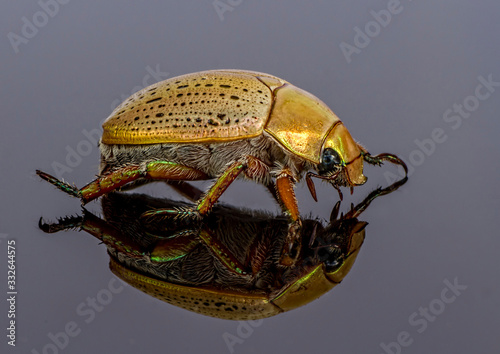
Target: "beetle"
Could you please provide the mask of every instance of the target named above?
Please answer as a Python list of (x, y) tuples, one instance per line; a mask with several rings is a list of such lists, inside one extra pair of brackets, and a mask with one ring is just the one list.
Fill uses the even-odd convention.
[[(52, 233), (73, 228), (78, 228), (92, 235), (106, 245), (110, 259), (109, 267), (115, 275), (140, 291), (171, 304), (203, 315), (230, 320), (248, 320), (269, 317), (297, 308), (313, 301), (339, 284), (350, 271), (364, 241), (366, 222), (357, 220), (359, 216), (377, 197), (391, 193), (405, 183), (405, 178), (385, 188), (373, 191), (360, 203), (339, 217), (340, 200), (334, 207), (327, 225), (316, 219), (305, 219), (300, 230), (302, 246), (302, 251), (295, 267), (284, 267), (279, 264), (280, 251), (288, 233), (287, 218), (260, 211), (250, 211), (218, 204), (203, 221), (186, 218), (168, 219), (153, 223), (156, 228), (153, 234), (147, 224), (150, 220), (139, 217), (151, 208), (176, 208), (184, 203), (137, 194), (110, 193), (101, 199), (103, 215), (102, 219), (85, 210), (82, 216), (73, 216), (60, 219), (58, 223), (47, 223), (40, 219), (39, 226), (44, 232)], [(189, 199), (196, 200), (201, 192), (194, 187), (187, 189), (174, 183), (173, 187), (184, 192)]]
[(101, 156), (100, 172), (97, 178), (82, 188), (78, 189), (43, 172), (36, 170), (39, 176), (69, 194), (81, 199), (83, 204), (112, 191), (156, 180), (183, 181), (215, 179), (214, 183), (198, 201), (195, 208), (164, 209), (148, 211), (141, 217), (148, 218), (178, 216), (199, 218), (208, 214), (221, 195), (238, 176), (242, 175), (266, 186), (281, 206), (290, 221), (287, 241), (283, 249), (282, 260), (283, 265), (293, 265), (301, 246), (298, 240), (301, 221), (293, 186), (305, 176), (311, 195), (317, 200), (312, 177), (328, 181), (340, 192), (340, 186), (352, 187), (364, 184), (367, 179), (363, 174), (363, 161), (379, 165), (385, 160), (405, 166), (397, 156), (389, 154), (372, 156), (360, 144), (356, 143), (342, 122), (320, 99), (280, 78), (264, 73), (239, 70), (212, 70), (183, 75), (154, 84), (136, 93), (119, 105), (103, 123), (103, 134), (99, 144)]

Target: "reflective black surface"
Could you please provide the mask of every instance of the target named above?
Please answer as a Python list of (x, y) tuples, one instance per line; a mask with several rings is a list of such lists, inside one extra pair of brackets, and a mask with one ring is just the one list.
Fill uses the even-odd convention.
[(218, 205), (204, 219), (191, 219), (187, 217), (169, 217), (143, 218), (144, 213), (160, 209), (185, 208), (191, 205), (139, 194), (110, 193), (102, 198), (102, 219), (84, 209), (81, 215), (63, 217), (52, 223), (40, 219), (39, 228), (48, 234), (73, 229), (84, 231), (106, 244), (110, 258), (110, 267), (114, 274), (130, 285), (148, 294), (173, 305), (212, 317), (235, 320), (254, 320), (273, 316), (304, 305), (324, 294), (341, 282), (351, 269), (365, 237), (366, 222), (357, 219), (376, 198), (393, 192), (407, 181), (406, 177), (385, 188), (379, 188), (368, 194), (364, 200), (344, 214), (339, 215), (340, 201), (333, 207), (327, 226), (318, 219), (303, 219), (299, 235), (302, 244), (294, 266), (283, 266), (280, 261), (280, 255), (287, 236), (289, 220), (284, 216), (273, 216), (268, 213)]
[[(500, 203), (499, 172), (500, 93), (498, 1), (401, 1), (396, 8), (393, 2), (220, 1), (231, 6), (220, 18), (212, 1), (158, 2), (89, 1), (69, 3), (44, 11), (38, 2), (3, 2), (1, 14), (0, 119), (0, 282), (7, 297), (7, 241), (16, 239), (17, 328), (15, 349), (8, 345), (5, 330), (0, 352), (92, 353), (185, 352), (245, 353), (310, 352), (366, 353), (396, 352), (399, 347), (403, 353), (492, 353), (500, 347), (500, 286), (498, 280), (498, 256), (500, 249), (497, 226)], [(409, 164), (410, 182), (390, 195), (379, 199), (361, 216), (368, 224), (365, 241), (353, 269), (340, 286), (307, 305), (261, 321), (242, 323), (201, 316), (164, 303), (121, 283), (108, 269), (109, 257), (95, 239), (74, 231), (47, 235), (38, 229), (37, 221), (81, 212), (80, 204), (32, 175), (38, 168), (81, 186), (94, 178), (100, 158), (96, 147), (101, 123), (118, 103), (140, 88), (168, 77), (214, 68), (241, 68), (272, 73), (318, 96), (341, 118), (353, 136), (373, 154), (391, 151)], [(232, 185), (222, 199), (225, 204), (279, 213), (274, 201), (261, 186), (243, 182)], [(296, 188), (303, 217), (327, 219), (339, 196), (330, 186), (316, 183), (318, 202), (313, 201), (305, 183)], [(399, 174), (394, 166), (366, 167), (367, 184), (356, 189), (352, 197), (345, 188), (341, 212), (347, 213), (351, 201), (356, 205), (376, 186), (386, 186)], [(159, 197), (178, 198), (163, 185), (145, 187), (137, 192)], [(4, 301), (0, 317), (1, 328), (8, 328), (8, 301)], [(16, 53), (10, 41), (10, 32), (24, 37)], [(91, 202), (87, 209), (100, 217), (100, 204)], [(41, 11), (57, 12), (53, 16), (36, 14)], [(347, 59), (342, 50), (350, 47)]]

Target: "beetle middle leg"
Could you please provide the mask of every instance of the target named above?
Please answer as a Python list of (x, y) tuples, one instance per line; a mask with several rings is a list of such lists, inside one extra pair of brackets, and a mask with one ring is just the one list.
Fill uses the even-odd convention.
[(213, 206), (228, 187), (239, 175), (247, 165), (246, 162), (238, 161), (233, 162), (215, 182), (200, 200), (199, 198), (196, 209), (188, 209), (184, 208), (176, 209), (159, 209), (146, 212), (140, 217), (147, 218), (163, 216), (184, 217), (189, 217), (187, 216), (198, 218), (209, 213)]
[(198, 200), (196, 208), (194, 210), (182, 209), (175, 210), (169, 209), (161, 209), (145, 212), (141, 217), (154, 217), (163, 216), (184, 217), (188, 216), (195, 217), (199, 217), (208, 214), (216, 202), (234, 180), (244, 171), (246, 176), (255, 180), (266, 180), (269, 176), (269, 169), (271, 168), (262, 161), (254, 156), (249, 155), (244, 158), (246, 159), (236, 161), (229, 165), (223, 173), (203, 196)]

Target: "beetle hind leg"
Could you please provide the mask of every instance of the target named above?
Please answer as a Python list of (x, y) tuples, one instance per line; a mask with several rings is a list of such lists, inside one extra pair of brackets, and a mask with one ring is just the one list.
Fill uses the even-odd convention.
[(80, 191), (74, 186), (69, 185), (69, 184), (54, 177), (42, 171), (38, 170), (36, 170), (36, 174), (41, 178), (55, 186), (55, 187), (72, 196), (79, 198), (81, 198)]
[(151, 161), (144, 166), (136, 165), (128, 165), (103, 174), (82, 188), (78, 189), (44, 172), (36, 170), (36, 173), (43, 179), (47, 181), (66, 193), (81, 199), (83, 204), (85, 204), (105, 194), (131, 184), (142, 178), (149, 180), (166, 180), (171, 181), (194, 180), (204, 180), (209, 177), (202, 171), (175, 163), (166, 161)]
[(44, 172), (37, 170), (36, 172), (40, 177), (53, 185), (57, 188), (70, 195), (81, 199), (83, 205), (84, 204), (118, 188), (143, 176), (143, 174), (138, 166), (128, 166), (100, 176), (82, 188), (79, 189)]

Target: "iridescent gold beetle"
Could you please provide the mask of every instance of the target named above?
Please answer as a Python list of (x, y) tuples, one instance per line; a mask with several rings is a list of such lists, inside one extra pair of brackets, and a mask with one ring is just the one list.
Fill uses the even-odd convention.
[(231, 183), (241, 174), (268, 187), (290, 220), (288, 240), (283, 251), (282, 264), (291, 265), (299, 252), (295, 247), (301, 225), (298, 207), (294, 192), (294, 184), (306, 174), (306, 180), (314, 200), (316, 195), (311, 176), (327, 180), (338, 190), (340, 186), (351, 187), (364, 184), (367, 178), (363, 175), (363, 160), (373, 164), (380, 164), (384, 159), (402, 165), (402, 161), (390, 154), (372, 156), (354, 140), (338, 117), (318, 98), (277, 77), (262, 73), (238, 70), (215, 70), (189, 74), (169, 79), (150, 86), (133, 95), (116, 108), (103, 124), (104, 133), (100, 142), (101, 162), (99, 177), (80, 190), (38, 170), (37, 174), (62, 190), (81, 199), (85, 203), (126, 185), (136, 185), (155, 180), (196, 180), (217, 179), (198, 202), (196, 208), (185, 210), (157, 210), (146, 213), (144, 217), (176, 215), (200, 217), (209, 213), (212, 207)]

